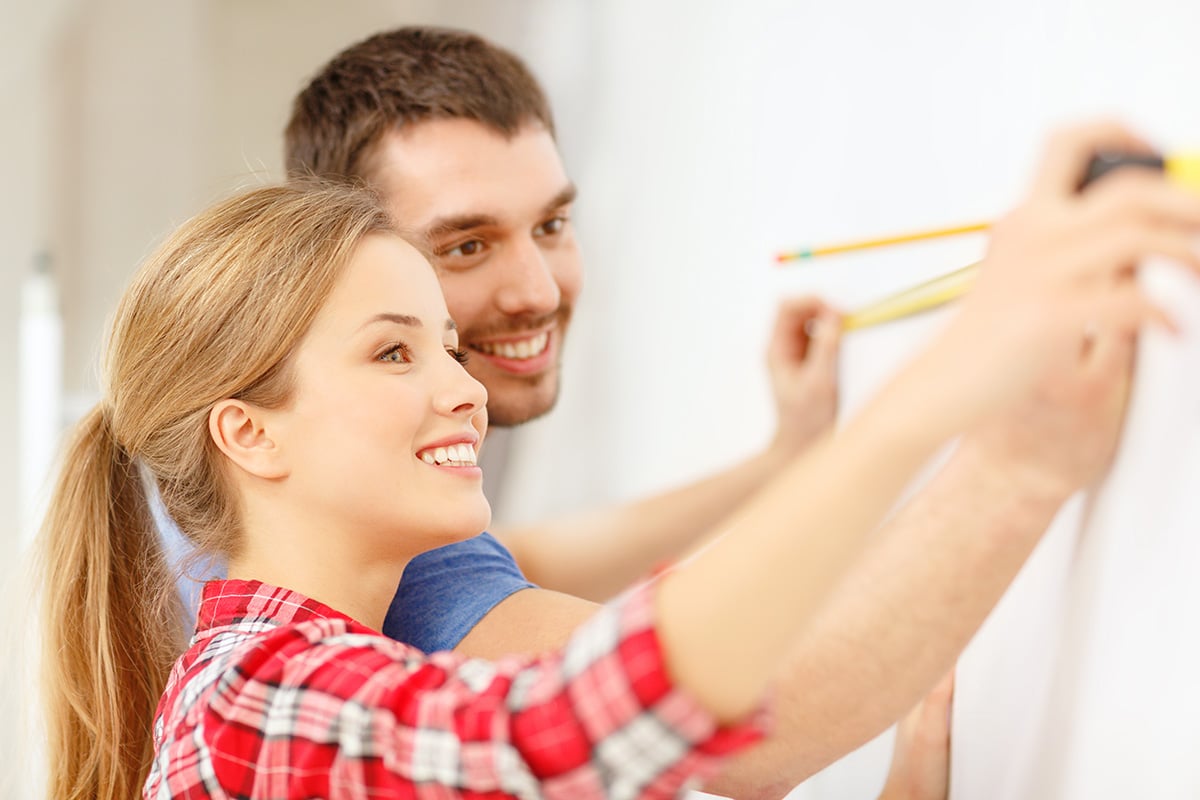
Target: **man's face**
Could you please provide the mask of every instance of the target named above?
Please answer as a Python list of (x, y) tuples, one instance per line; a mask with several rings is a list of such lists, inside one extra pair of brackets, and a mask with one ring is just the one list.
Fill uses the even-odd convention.
[(372, 175), (400, 226), (428, 235), (448, 308), (459, 329), (461, 345), (471, 353), (466, 369), (487, 388), (489, 417), (492, 425), (513, 426), (549, 412), (558, 397), (562, 343), (582, 281), (581, 259), (569, 219), (574, 193), (551, 135), (539, 124), (526, 125), (512, 139), (470, 119), (425, 121), (388, 135), (379, 145)]

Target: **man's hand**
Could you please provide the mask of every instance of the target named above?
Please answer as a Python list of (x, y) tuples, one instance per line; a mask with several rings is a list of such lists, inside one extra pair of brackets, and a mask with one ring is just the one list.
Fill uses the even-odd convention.
[(950, 715), (953, 694), (954, 674), (952, 670), (898, 725), (892, 762), (888, 777), (879, 800), (947, 800), (949, 785)]
[(1032, 490), (1063, 498), (1099, 480), (1111, 464), (1117, 448), (1133, 375), (1135, 343), (1131, 337), (1109, 334), (1086, 340), (1078, 362), (1073, 369), (1048, 379), (1026, 403), (964, 438), (963, 447), (975, 447), (999, 468), (1008, 469)]
[(837, 370), (841, 328), (840, 315), (819, 299), (812, 297), (783, 300), (778, 311), (768, 350), (767, 359), (776, 405), (778, 423), (771, 449), (789, 459), (831, 428), (836, 418), (838, 399)]

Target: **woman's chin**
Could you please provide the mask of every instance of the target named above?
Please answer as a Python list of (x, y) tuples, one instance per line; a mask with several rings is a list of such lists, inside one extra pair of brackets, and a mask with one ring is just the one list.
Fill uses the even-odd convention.
[(470, 516), (472, 516), (471, 524), (465, 526), (467, 531), (467, 535), (461, 538), (470, 538), (484, 532), (491, 525), (492, 517), (490, 505), (486, 499), (481, 496), (478, 502), (478, 506)]
[(474, 537), (487, 530), (491, 522), (491, 510), (486, 500), (482, 500), (477, 509), (455, 509), (454, 519), (429, 531), (431, 538), (436, 539), (436, 543), (431, 545), (430, 549), (466, 540)]

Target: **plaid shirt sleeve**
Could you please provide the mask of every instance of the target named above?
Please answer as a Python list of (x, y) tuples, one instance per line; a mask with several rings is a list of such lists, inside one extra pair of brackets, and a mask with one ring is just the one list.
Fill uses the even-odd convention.
[(762, 712), (742, 724), (722, 728), (690, 697), (670, 684), (654, 625), (652, 588), (642, 587), (601, 612), (578, 631), (560, 655), (535, 660), (469, 661), (447, 653), (428, 656), (345, 620), (316, 619), (271, 630), (222, 667), (220, 677), (208, 681), (207, 697), (189, 696), (186, 675), (164, 700), (156, 736), (156, 759), (145, 797), (364, 798), (396, 797), (671, 798), (715, 772), (726, 756), (761, 738)]

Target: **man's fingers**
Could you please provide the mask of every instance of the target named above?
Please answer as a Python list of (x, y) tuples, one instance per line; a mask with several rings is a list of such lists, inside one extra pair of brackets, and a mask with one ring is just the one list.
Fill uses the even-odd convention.
[(1113, 225), (1099, 232), (1075, 253), (1069, 266), (1076, 279), (1105, 282), (1113, 280), (1129, 280), (1135, 267), (1149, 257), (1162, 256), (1200, 275), (1200, 254), (1197, 250), (1195, 236), (1174, 226), (1129, 222), (1121, 225)]
[(805, 360), (818, 367), (831, 367), (836, 364), (839, 355), (842, 329), (842, 320), (841, 315), (829, 309), (813, 319), (809, 324), (809, 345)]
[(1074, 193), (1087, 168), (1089, 161), (1096, 152), (1103, 150), (1114, 150), (1140, 153), (1151, 151), (1151, 146), (1123, 125), (1112, 121), (1102, 121), (1063, 129), (1051, 137), (1047, 145), (1039, 168), (1034, 180), (1032, 192), (1033, 196), (1050, 197), (1061, 197)]
[(837, 314), (820, 298), (810, 296), (784, 299), (779, 306), (768, 352), (768, 357), (771, 362), (784, 361), (804, 361), (810, 358), (817, 332), (824, 326), (822, 321), (825, 317)]
[(783, 317), (797, 317), (804, 318), (816, 316), (828, 310), (829, 306), (820, 298), (812, 295), (786, 298), (780, 302), (778, 316)]
[(935, 698), (944, 706), (948, 706), (951, 704), (954, 692), (955, 678), (955, 671), (952, 669), (943, 677), (931, 692), (930, 695)]
[(1174, 334), (1179, 332), (1178, 325), (1168, 312), (1145, 296), (1135, 282), (1129, 281), (1117, 287), (1107, 287), (1081, 293), (1064, 311), (1064, 319), (1073, 321), (1080, 336), (1114, 336), (1128, 338), (1134, 337), (1141, 328), (1147, 325), (1157, 325)]
[(1160, 223), (1178, 225), (1195, 230), (1200, 229), (1200, 193), (1171, 183), (1160, 173), (1142, 169), (1129, 168), (1117, 171), (1086, 192), (1082, 201), (1084, 212), (1091, 223), (1103, 226), (1129, 218), (1144, 219)]
[(1118, 334), (1110, 330), (1098, 330), (1092, 331), (1085, 330), (1085, 351), (1081, 367), (1087, 373), (1097, 375), (1106, 375), (1118, 370), (1131, 374), (1136, 346), (1136, 336)]
[(940, 724), (945, 724), (945, 737), (949, 736), (955, 676), (953, 668), (938, 683), (927, 696), (924, 702), (925, 710), (935, 728), (940, 729)]

